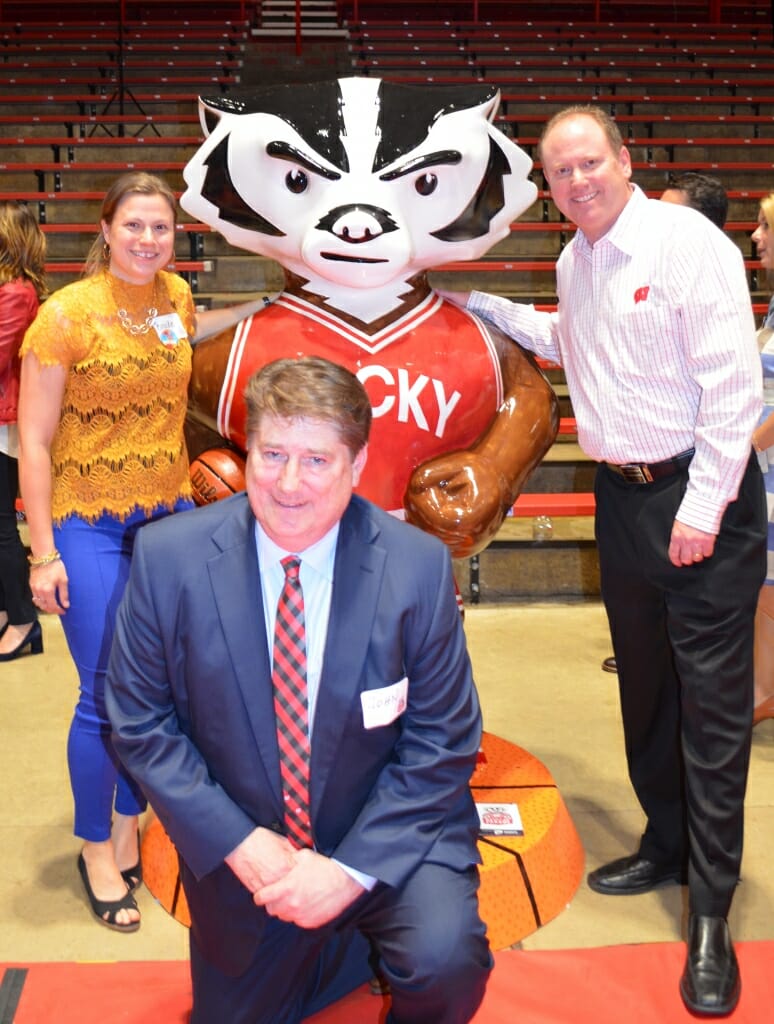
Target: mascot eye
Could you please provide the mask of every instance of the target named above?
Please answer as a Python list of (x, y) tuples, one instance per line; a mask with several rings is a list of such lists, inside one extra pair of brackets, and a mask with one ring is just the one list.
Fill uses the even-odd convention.
[(436, 190), (438, 183), (438, 179), (436, 175), (432, 173), (426, 173), (415, 180), (415, 190), (422, 196), (429, 196)]
[(308, 188), (309, 180), (307, 174), (303, 171), (299, 169), (295, 169), (287, 174), (285, 181), (289, 191), (294, 194), (301, 194)]

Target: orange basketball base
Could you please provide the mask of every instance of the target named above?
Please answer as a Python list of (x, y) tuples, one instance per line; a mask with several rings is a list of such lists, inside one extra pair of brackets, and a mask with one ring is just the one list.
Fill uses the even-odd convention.
[[(579, 837), (553, 779), (544, 765), (523, 749), (491, 734), (485, 732), (479, 761), (471, 780), (471, 789), (476, 802), (518, 804), (524, 831), (524, 836), (481, 836), (478, 846), (482, 859), (479, 897), (481, 916), (487, 924), (489, 941), (494, 950), (504, 949), (521, 940), (558, 915), (569, 903), (581, 880), (584, 864), (584, 851)], [(185, 926), (190, 926), (190, 915), (179, 877), (176, 852), (159, 821), (153, 817), (144, 833), (142, 848), (144, 880), (150, 892), (163, 907)]]

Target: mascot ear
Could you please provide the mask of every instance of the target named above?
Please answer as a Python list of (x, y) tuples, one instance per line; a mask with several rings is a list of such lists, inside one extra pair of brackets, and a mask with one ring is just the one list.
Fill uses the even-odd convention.
[(204, 99), (199, 96), (198, 109), (200, 123), (205, 136), (209, 136), (215, 128), (223, 115), (223, 111), (217, 109)]
[(492, 123), (497, 112), (500, 102), (500, 91), (498, 90), (495, 94), (483, 108), (484, 116), (488, 122)]

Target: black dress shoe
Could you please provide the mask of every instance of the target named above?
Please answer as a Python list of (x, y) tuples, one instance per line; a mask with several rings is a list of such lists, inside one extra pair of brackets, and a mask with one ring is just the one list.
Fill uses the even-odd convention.
[(678, 867), (659, 864), (635, 854), (618, 859), (602, 866), (589, 874), (587, 880), (589, 887), (596, 892), (608, 895), (632, 895), (644, 893), (671, 884), (682, 884), (686, 881), (684, 872)]
[(689, 916), (687, 960), (680, 982), (681, 996), (688, 1010), (695, 1015), (717, 1017), (730, 1015), (738, 1003), (741, 987), (738, 965), (726, 919), (722, 917), (697, 915)]
[(43, 653), (43, 642), (41, 625), (39, 621), (35, 621), (25, 636), (14, 649), (4, 653), (0, 653), (0, 662), (4, 662), (14, 660), (24, 654), (26, 649), (29, 647), (29, 654), (34, 655)]

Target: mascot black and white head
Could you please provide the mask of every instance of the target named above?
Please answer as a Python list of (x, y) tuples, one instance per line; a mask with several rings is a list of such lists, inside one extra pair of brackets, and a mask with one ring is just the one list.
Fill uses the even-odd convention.
[(321, 83), (277, 86), (200, 100), (200, 118), (207, 137), (183, 171), (187, 188), (180, 203), (188, 213), (220, 232), (233, 246), (270, 257), (304, 281), (304, 290), (323, 297), (332, 305), (369, 321), (394, 310), (416, 273), (449, 262), (478, 258), (508, 233), (510, 222), (534, 202), (538, 190), (528, 178), (532, 165), (529, 156), (491, 123), (500, 98), (497, 89), (486, 85), (422, 86), (394, 84), (371, 78), (347, 78)]

